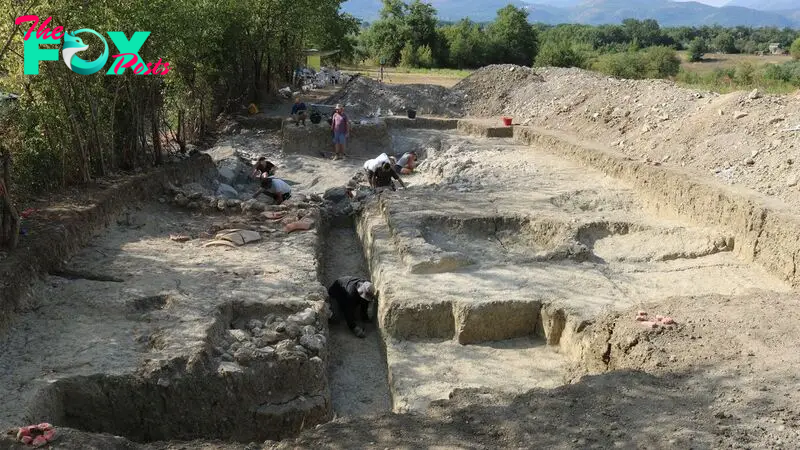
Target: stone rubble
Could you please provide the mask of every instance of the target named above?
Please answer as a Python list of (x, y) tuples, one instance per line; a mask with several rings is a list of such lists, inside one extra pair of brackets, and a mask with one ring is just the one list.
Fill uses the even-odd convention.
[(216, 352), (223, 362), (234, 362), (245, 367), (256, 361), (274, 358), (297, 358), (306, 359), (320, 355), (326, 349), (327, 341), (324, 335), (323, 325), (314, 309), (307, 308), (299, 312), (285, 317), (280, 317), (274, 314), (269, 314), (262, 318), (248, 320), (244, 329), (233, 328), (228, 330), (222, 340), (222, 345), (216, 347)]

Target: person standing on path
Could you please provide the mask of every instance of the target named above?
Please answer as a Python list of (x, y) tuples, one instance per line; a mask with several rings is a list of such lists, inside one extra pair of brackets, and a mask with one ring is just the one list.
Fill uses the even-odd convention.
[(347, 138), (349, 138), (351, 127), (349, 119), (343, 111), (343, 108), (341, 104), (337, 104), (331, 122), (331, 128), (334, 134), (333, 141), (335, 147), (335, 151), (332, 159), (335, 160), (344, 158), (345, 146)]

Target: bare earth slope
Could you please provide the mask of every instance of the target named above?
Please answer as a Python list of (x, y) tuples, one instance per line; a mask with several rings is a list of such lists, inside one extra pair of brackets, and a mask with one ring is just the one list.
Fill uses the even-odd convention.
[(800, 126), (800, 94), (789, 96), (767, 96), (760, 93), (740, 92), (723, 95), (681, 88), (670, 82), (659, 80), (621, 80), (578, 69), (533, 69), (516, 66), (490, 66), (477, 71), (454, 87), (453, 91), (464, 101), (466, 114), (477, 117), (497, 117), (502, 114), (513, 116), (514, 122), (567, 131), (615, 148), (635, 159), (645, 159), (657, 164), (672, 165), (715, 177), (727, 183), (738, 184), (781, 199), (793, 206), (800, 206), (800, 169), (797, 165), (800, 148), (800, 131), (786, 131)]

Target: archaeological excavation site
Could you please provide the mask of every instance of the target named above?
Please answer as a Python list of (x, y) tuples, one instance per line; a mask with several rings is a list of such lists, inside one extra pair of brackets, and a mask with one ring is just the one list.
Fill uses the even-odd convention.
[[(52, 449), (166, 449), (657, 448), (800, 448), (800, 313), (797, 307), (800, 257), (800, 154), (800, 98), (737, 92), (723, 95), (680, 88), (669, 82), (618, 80), (576, 69), (537, 69), (504, 65), (482, 68), (452, 87), (384, 84), (356, 75), (323, 103), (343, 105), (353, 124), (344, 160), (331, 160), (331, 129), (326, 122), (301, 125), (262, 113), (221, 118), (216, 142), (143, 173), (130, 175), (87, 191), (79, 204), (49, 203), (30, 218), (19, 248), (0, 257), (0, 426), (14, 433), (0, 437), (0, 449), (27, 448), (16, 440), (17, 427), (48, 422), (56, 431)], [(371, 280), (376, 291), (361, 338), (352, 333), (328, 298), (328, 286), (345, 275)], [(420, 158), (414, 172), (400, 176), (407, 187), (376, 191), (368, 186), (363, 165), (382, 153), (398, 157), (413, 150)], [(251, 178), (254, 163), (262, 156), (276, 165), (276, 176), (292, 186), (291, 198), (276, 206)]]

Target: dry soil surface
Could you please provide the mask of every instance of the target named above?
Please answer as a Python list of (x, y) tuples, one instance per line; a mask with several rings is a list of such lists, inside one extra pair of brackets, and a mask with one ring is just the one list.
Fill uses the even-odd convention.
[[(725, 230), (703, 228), (647, 210), (647, 201), (623, 183), (556, 157), (557, 149), (521, 147), (509, 141), (472, 138), (453, 132), (409, 132), (394, 136), (395, 149), (418, 148), (426, 159), (407, 190), (364, 199), (357, 207), (392, 234), (372, 249), (369, 268), (382, 286), (397, 285), (381, 301), (378, 313), (386, 346), (386, 367), (376, 329), (360, 341), (335, 325), (330, 333), (331, 397), (338, 419), (303, 431), (296, 439), (252, 445), (248, 448), (796, 448), (800, 443), (797, 374), (796, 292), (757, 267), (734, 258)], [(199, 233), (215, 221), (156, 204), (135, 211), (98, 238), (69, 264), (81, 269), (121, 277), (121, 283), (47, 278), (31, 290), (41, 306), (24, 314), (0, 344), (1, 426), (17, 425), (36, 386), (62, 376), (124, 371), (202, 346), (212, 321), (207, 313), (227, 298), (257, 296), (263, 290), (280, 302), (342, 274), (368, 274), (352, 229), (332, 229), (317, 261), (311, 249), (317, 242), (311, 232), (287, 235), (264, 230), (264, 241), (235, 250), (201, 247), (196, 239), (180, 245), (166, 238), (169, 232)], [(722, 96), (679, 89), (668, 83), (620, 81), (576, 70), (550, 69), (535, 71), (504, 66), (484, 69), (432, 102), (478, 115), (512, 114), (519, 121), (569, 130), (616, 147), (632, 156), (710, 173), (794, 203), (797, 186), (781, 178), (793, 175), (799, 133), (781, 131), (796, 124), (797, 104), (790, 99), (741, 93)], [(468, 309), (484, 300), (523, 291), (531, 302), (557, 302), (578, 319), (571, 338), (545, 345), (543, 340), (461, 345), (454, 340), (470, 328), (453, 311)], [(255, 189), (246, 180), (246, 160), (263, 154), (278, 164), (278, 174), (294, 184), (297, 193), (309, 194), (343, 186), (361, 166), (362, 160), (332, 161), (280, 152), (274, 133), (247, 131), (222, 140), (211, 154), (233, 173), (233, 186), (245, 197)], [(64, 448), (239, 449), (243, 445), (210, 441), (139, 444), (65, 429)], [(418, 313), (420, 327), (449, 333), (449, 339), (406, 339), (385, 320), (394, 312), (427, 311), (425, 304), (451, 305), (443, 323)], [(408, 99), (364, 85), (357, 99), (363, 105), (406, 106)], [(169, 308), (133, 315), (137, 300), (171, 292)], [(675, 325), (650, 327), (635, 319), (638, 311), (674, 318)], [(516, 218), (508, 230), (497, 226), (499, 216)], [(494, 227), (472, 226), (489, 216)], [(625, 234), (607, 224), (626, 223)], [(479, 326), (476, 335), (482, 336), (493, 328)], [(488, 324), (502, 328), (505, 322), (491, 319)], [(553, 358), (541, 361), (541, 349)], [(546, 230), (550, 240), (536, 240)]]
[(777, 197), (795, 207), (800, 205), (800, 168), (796, 165), (800, 154), (800, 94), (784, 96), (764, 95), (758, 92), (736, 92), (724, 95), (678, 87), (674, 83), (660, 80), (621, 80), (578, 69), (533, 69), (517, 66), (490, 66), (477, 71), (454, 87), (453, 91), (462, 98), (467, 114), (478, 117), (512, 116), (515, 122), (562, 130), (614, 148), (635, 159), (647, 160), (681, 168)]

